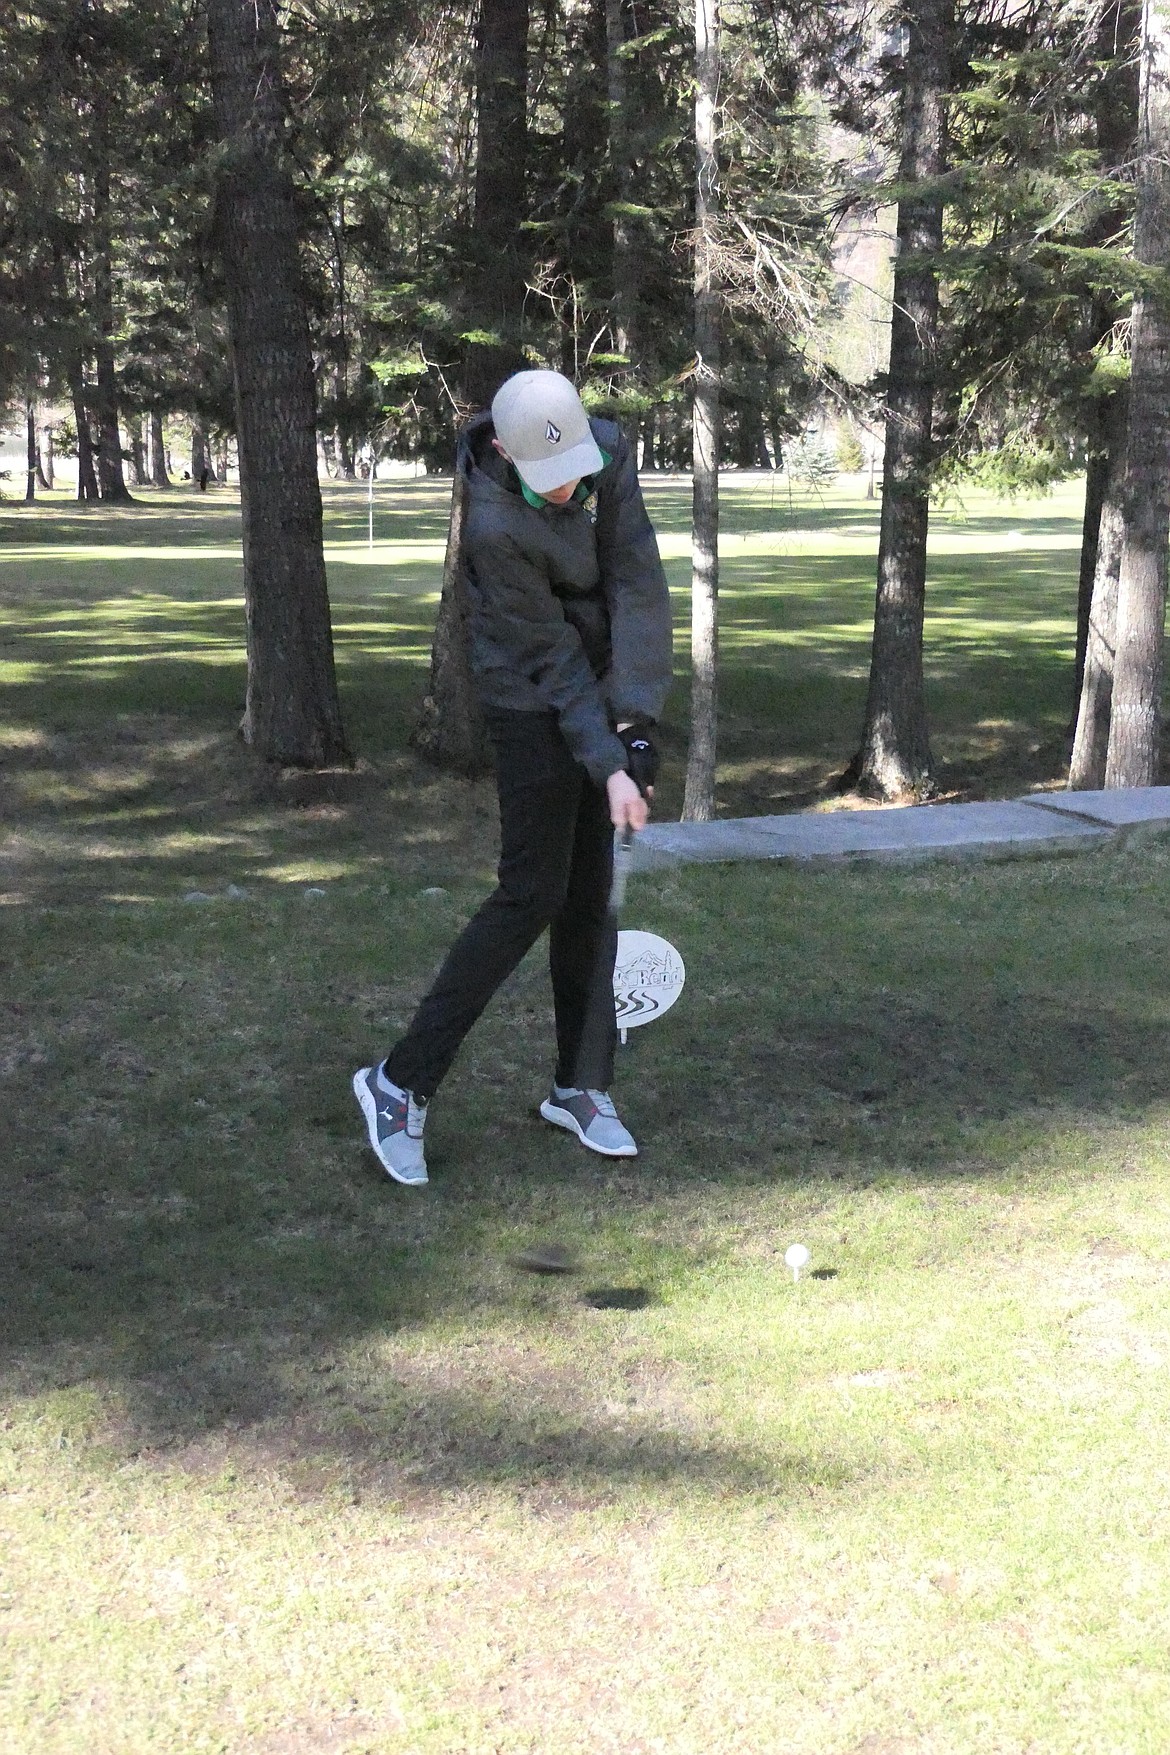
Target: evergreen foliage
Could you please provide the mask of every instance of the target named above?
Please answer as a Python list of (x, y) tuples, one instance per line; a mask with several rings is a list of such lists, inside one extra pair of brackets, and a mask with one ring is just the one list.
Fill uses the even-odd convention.
[[(890, 274), (895, 212), (942, 211), (942, 233), (902, 248), (899, 273), (931, 281), (930, 410), (912, 470), (920, 502), (974, 479), (1001, 492), (1032, 492), (1088, 466), (1077, 676), (1080, 688), (1095, 570), (1116, 568), (1115, 541), (1099, 545), (1100, 520), (1116, 524), (1128, 391), (1131, 308), (1166, 298), (1166, 267), (1135, 259), (1132, 234), (1137, 137), (1137, 0), (961, 0), (947, 29), (942, 169), (907, 175), (900, 107), (921, 48), (922, 0), (897, 0), (872, 12), (844, 0), (725, 0), (720, 78), (718, 219), (710, 231), (721, 298), (721, 464), (771, 469), (812, 454), (800, 435), (854, 421), (890, 440), (902, 391), (887, 359), (897, 303)], [(690, 469), (695, 370), (691, 246), (695, 235), (693, 6), (674, 0), (453, 0), (300, 0), (277, 13), (299, 271), (308, 312), (320, 455), (343, 478), (384, 457), (449, 470), (458, 423), (516, 363), (553, 365), (576, 379), (589, 407), (617, 414), (637, 436), (642, 467)], [(77, 451), (79, 497), (121, 500), (145, 474), (148, 435), (158, 484), (163, 417), (190, 430), (192, 474), (236, 437), (223, 268), (215, 245), (214, 194), (224, 170), (211, 112), (203, 0), (32, 0), (0, 11), (0, 399), (30, 430), (28, 494), (35, 493), (38, 410), (53, 409), (56, 448)]]
[[(221, 435), (232, 428), (220, 271), (209, 243), (214, 158), (201, 21), (175, 0), (36, 0), (6, 15), (0, 146), (0, 369), (4, 398), (78, 396), (94, 447), (101, 448), (97, 349), (104, 333), (112, 344), (121, 419), (174, 411)], [(1103, 98), (1117, 90), (1107, 11), (1045, 0), (1008, 10), (977, 0), (960, 17), (940, 289), (943, 327), (937, 424), (939, 474), (1031, 488), (1081, 465), (1086, 402), (1109, 391), (1125, 368), (1125, 328), (1093, 330), (1103, 299), (1122, 310), (1140, 279), (1131, 259), (1128, 173), (1104, 163), (1097, 127)], [(387, 0), (318, 0), (283, 12), (291, 152), (297, 173), (303, 271), (312, 319), (320, 427), (329, 467), (350, 475), (363, 448), (447, 468), (468, 353), (496, 333), (475, 302), (484, 259), (473, 216), (476, 172), (474, 43), (465, 13), (437, 0), (402, 7)], [(530, 11), (526, 196), (514, 237), (527, 285), (518, 331), (525, 357), (573, 374), (591, 402), (640, 427), (646, 465), (687, 465), (691, 292), (685, 245), (692, 219), (689, 12), (674, 0), (559, 0)], [(871, 411), (882, 381), (845, 388), (832, 367), (834, 325), (848, 287), (832, 275), (845, 217), (896, 203), (885, 87), (890, 31), (829, 0), (810, 10), (739, 0), (725, 8), (721, 245), (727, 310), (724, 464), (771, 465), (818, 401)]]

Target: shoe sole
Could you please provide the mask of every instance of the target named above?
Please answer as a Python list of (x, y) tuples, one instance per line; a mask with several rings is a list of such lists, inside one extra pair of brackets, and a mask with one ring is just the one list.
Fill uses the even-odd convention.
[(587, 1149), (608, 1157), (633, 1157), (637, 1155), (636, 1144), (629, 1147), (607, 1147), (588, 1139), (576, 1118), (567, 1110), (554, 1105), (551, 1101), (546, 1099), (540, 1106), (540, 1114), (547, 1121), (568, 1131), (575, 1133), (578, 1139)]
[(389, 1164), (384, 1156), (378, 1139), (376, 1103), (366, 1081), (370, 1069), (360, 1069), (352, 1078), (352, 1088), (366, 1120), (369, 1142), (380, 1162), (388, 1175), (403, 1186), (424, 1186), (429, 1181), (425, 1169), (421, 1177), (402, 1174)]

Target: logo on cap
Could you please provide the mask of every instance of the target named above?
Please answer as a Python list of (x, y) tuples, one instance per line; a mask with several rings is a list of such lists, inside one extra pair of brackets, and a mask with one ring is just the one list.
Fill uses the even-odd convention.
[(561, 430), (554, 425), (550, 419), (546, 425), (546, 438), (551, 443), (559, 443), (562, 437)]

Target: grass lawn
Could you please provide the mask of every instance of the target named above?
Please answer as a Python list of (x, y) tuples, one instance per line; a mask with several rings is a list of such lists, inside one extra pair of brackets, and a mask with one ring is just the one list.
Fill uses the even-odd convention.
[[(387, 486), (371, 558), (361, 495), (330, 491), (331, 579), (356, 772), (289, 781), (257, 772), (231, 734), (242, 691), (235, 508), (223, 498), (156, 494), (137, 512), (5, 508), (0, 525), (0, 747), (4, 763), (0, 929), (0, 1321), (0, 1748), (14, 1755), (656, 1753), (688, 1755), (1162, 1755), (1170, 1713), (1170, 1518), (1165, 1459), (1170, 1400), (1170, 1213), (1167, 1202), (1170, 845), (1155, 841), (1064, 860), (802, 873), (749, 865), (655, 874), (632, 884), (627, 917), (679, 945), (689, 980), (678, 1006), (621, 1050), (619, 1095), (643, 1155), (614, 1167), (539, 1122), (551, 1013), (539, 954), (525, 964), (469, 1041), (428, 1127), (429, 1189), (390, 1186), (364, 1146), (348, 1075), (393, 1037), (491, 878), (495, 827), (489, 788), (436, 780), (401, 747), (425, 668), (444, 515), (441, 485)], [(859, 499), (797, 504), (757, 481), (727, 492), (725, 807), (778, 808), (819, 791), (851, 751), (864, 684), (875, 512)], [(929, 642), (936, 739), (956, 791), (1017, 791), (1056, 777), (1066, 705), (1078, 513), (1068, 498), (939, 518)], [(685, 489), (650, 489), (676, 584), (685, 574)], [(578, 1271), (552, 1280), (517, 1271), (518, 1251), (551, 1240), (570, 1250)], [(643, 1292), (642, 1308), (595, 1308), (600, 1287)], [(782, 1254), (799, 1239), (815, 1270), (794, 1284)], [(680, 741), (665, 791), (677, 804)]]

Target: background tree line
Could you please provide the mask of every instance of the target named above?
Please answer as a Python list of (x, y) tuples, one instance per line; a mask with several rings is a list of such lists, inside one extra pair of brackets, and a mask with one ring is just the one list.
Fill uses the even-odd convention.
[[(849, 779), (879, 796), (929, 796), (933, 779), (921, 656), (930, 494), (969, 477), (1012, 490), (1087, 472), (1075, 672), (1069, 680), (1073, 784), (1146, 783), (1157, 775), (1170, 440), (1165, 389), (1165, 39), (1160, 6), (1119, 0), (912, 0), (874, 9), (850, 0), (539, 0), (480, 0), (472, 16), (444, 0), (199, 0), (38, 0), (0, 8), (0, 395), (30, 420), (29, 495), (36, 491), (35, 407), (67, 406), (81, 498), (130, 501), (127, 477), (166, 484), (163, 417), (186, 415), (199, 453), (232, 435), (240, 447), (249, 638), (248, 737), (268, 759), (298, 763), (345, 759), (320, 550), (318, 451), (341, 478), (384, 455), (449, 470), (457, 426), (518, 365), (556, 365), (637, 435), (643, 468), (691, 468), (695, 407), (705, 419), (709, 465), (774, 467), (820, 412), (884, 435), (882, 521), (869, 699)], [(458, 576), (449, 568), (421, 747), (467, 768), (477, 761), (477, 731), (460, 664)], [(895, 238), (888, 349), (860, 373), (847, 364), (856, 290), (841, 268), (849, 239), (890, 215)], [(710, 811), (715, 694), (705, 703), (710, 741), (687, 810)], [(702, 574), (714, 667), (718, 581), (708, 556)], [(707, 143), (694, 130), (707, 81)]]

